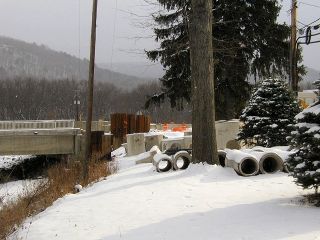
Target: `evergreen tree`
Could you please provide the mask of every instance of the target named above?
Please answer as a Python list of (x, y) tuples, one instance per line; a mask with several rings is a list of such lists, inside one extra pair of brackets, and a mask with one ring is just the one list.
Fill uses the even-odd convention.
[(293, 129), (293, 125), (295, 122), (294, 117), (301, 111), (296, 100), (292, 93), (288, 89), (288, 85), (281, 80), (269, 78), (259, 83), (252, 95), (247, 106), (243, 111), (240, 120), (244, 124), (238, 136), (238, 140), (244, 140), (245, 143), (249, 145), (255, 145), (267, 147), (280, 146), (284, 146), (288, 145), (287, 137)]
[[(296, 153), (291, 156), (287, 163), (289, 169), (294, 177), (297, 184), (305, 188), (315, 188), (316, 192), (320, 184), (320, 100), (296, 116), (298, 122), (295, 126), (294, 130), (291, 134), (291, 144), (293, 148), (297, 149)], [(320, 81), (317, 81), (316, 84), (320, 92)]]
[[(215, 78), (216, 119), (228, 119), (236, 117), (242, 110), (249, 96), (250, 86), (247, 81), (247, 77), (251, 74), (255, 76), (265, 77), (274, 74), (282, 76), (288, 71), (289, 42), (290, 30), (287, 25), (276, 23), (280, 8), (277, 0), (241, 0), (237, 1), (231, 0), (213, 0), (213, 13), (214, 17), (213, 30), (213, 51), (215, 62), (214, 74)], [(182, 107), (184, 100), (191, 102), (190, 58), (188, 29), (191, 9), (189, 0), (157, 0), (165, 9), (155, 15), (154, 19), (158, 26), (154, 31), (156, 35), (156, 41), (160, 42), (160, 48), (146, 53), (150, 60), (160, 61), (166, 70), (165, 75), (160, 79), (163, 86), (163, 92), (156, 95), (147, 102), (147, 106), (151, 103), (161, 103), (165, 97), (169, 98), (173, 107)]]

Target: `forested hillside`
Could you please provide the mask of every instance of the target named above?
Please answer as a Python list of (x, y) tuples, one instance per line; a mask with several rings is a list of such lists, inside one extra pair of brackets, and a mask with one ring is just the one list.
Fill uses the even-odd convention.
[[(83, 80), (88, 78), (88, 59), (79, 59), (66, 53), (54, 51), (44, 45), (30, 44), (22, 41), (0, 36), (0, 79), (22, 77), (34, 77), (40, 79), (45, 79), (49, 80), (58, 79), (66, 79)], [(98, 81), (111, 83), (120, 88), (128, 90), (132, 89), (139, 84), (151, 81), (148, 79), (140, 78), (107, 70), (102, 68), (96, 67), (96, 80)]]

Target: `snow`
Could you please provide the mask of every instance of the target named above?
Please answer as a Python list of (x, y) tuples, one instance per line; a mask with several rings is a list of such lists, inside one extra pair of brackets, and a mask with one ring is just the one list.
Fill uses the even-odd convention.
[[(165, 173), (158, 173), (153, 170), (152, 164), (141, 164), (121, 169), (118, 173), (76, 194), (70, 194), (59, 200), (46, 210), (33, 218), (27, 219), (19, 231), (12, 235), (10, 239), (35, 239), (39, 240), (60, 239), (113, 240), (117, 239), (136, 240), (175, 240), (179, 239), (188, 240), (200, 239), (205, 240), (217, 239), (222, 240), (246, 239), (263, 240), (277, 239), (298, 240), (320, 239), (320, 209), (304, 205), (300, 202), (302, 194), (307, 193), (293, 183), (293, 178), (281, 173), (270, 175), (262, 175), (246, 178), (238, 176), (232, 169), (200, 164), (191, 166), (185, 171), (172, 171)], [(119, 159), (120, 165), (127, 165), (122, 162), (134, 161), (135, 157)]]
[(155, 163), (157, 163), (161, 161), (162, 160), (166, 159), (171, 160), (171, 157), (166, 154), (158, 153), (153, 157), (155, 158), (153, 158)]
[(298, 169), (306, 167), (305, 166), (305, 162), (302, 163), (298, 164), (297, 164), (295, 168)]
[(25, 194), (29, 192), (31, 192), (44, 180), (38, 179), (36, 180), (22, 180), (16, 181), (0, 184), (0, 210), (3, 205), (16, 200), (19, 196), (23, 196)]
[(243, 151), (237, 150), (226, 149), (224, 150), (226, 153), (226, 158), (230, 160), (232, 160), (238, 163), (240, 163), (243, 159), (250, 158), (256, 159), (256, 157), (251, 153), (255, 151), (247, 150), (241, 150)]
[(320, 114), (320, 105), (319, 103), (315, 103), (315, 104), (306, 109), (300, 113), (294, 118), (298, 119), (296, 120), (303, 119), (305, 114), (308, 113), (312, 113), (316, 115)]
[(290, 156), (291, 155), (296, 151), (293, 150), (289, 151), (290, 146), (278, 146), (270, 148), (268, 148), (257, 146), (259, 147), (254, 147), (253, 150), (260, 150), (264, 152), (268, 152), (277, 154), (283, 161), (286, 161)]
[(27, 159), (33, 158), (35, 156), (25, 155), (23, 156), (0, 156), (0, 169), (10, 169), (14, 166), (18, 165)]
[[(180, 139), (184, 137), (184, 132), (181, 132), (177, 131), (177, 132), (169, 130), (165, 131), (158, 130), (154, 130), (152, 131), (151, 131), (147, 133), (145, 133), (145, 136), (150, 136), (163, 135), (165, 139)], [(186, 129), (186, 131), (191, 131), (190, 127), (189, 129)]]

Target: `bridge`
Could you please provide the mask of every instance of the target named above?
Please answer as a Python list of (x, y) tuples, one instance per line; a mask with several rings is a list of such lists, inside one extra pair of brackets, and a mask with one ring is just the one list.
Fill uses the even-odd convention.
[[(73, 155), (80, 156), (84, 151), (84, 136), (85, 122), (76, 122), (73, 120), (42, 120), (38, 121), (0, 121), (0, 155)], [(93, 121), (92, 126), (93, 136), (92, 134), (93, 151), (104, 155), (110, 153), (113, 143), (118, 144), (114, 142), (113, 136), (110, 132), (110, 122), (106, 121)], [(220, 149), (237, 147), (237, 143), (235, 140), (239, 131), (239, 120), (231, 121), (216, 121), (217, 140), (218, 148)], [(154, 130), (163, 130), (165, 125), (159, 124), (151, 124), (150, 128)], [(177, 124), (166, 124), (167, 129), (172, 129), (178, 126)], [(186, 127), (191, 128), (190, 123)]]
[[(76, 122), (72, 120), (49, 120), (45, 121), (0, 121), (0, 155), (78, 155), (82, 153), (84, 149), (84, 138), (83, 129), (85, 125), (85, 122)], [(103, 149), (109, 150), (112, 143), (112, 138), (110, 134), (100, 135), (101, 139), (94, 142), (100, 147), (99, 151)], [(92, 123), (92, 131), (100, 131), (107, 132), (110, 127), (106, 121), (98, 121)]]
[(0, 122), (0, 155), (47, 155), (54, 154), (58, 155), (63, 154), (76, 154), (77, 142), (77, 137), (80, 133), (80, 129), (74, 127), (74, 121), (62, 121), (4, 121)]

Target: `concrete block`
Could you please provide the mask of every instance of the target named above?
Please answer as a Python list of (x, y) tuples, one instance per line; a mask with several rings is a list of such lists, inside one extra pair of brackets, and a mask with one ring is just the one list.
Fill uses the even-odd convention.
[(192, 150), (192, 136), (185, 136), (184, 139), (184, 148), (189, 149), (191, 148)]
[(127, 134), (127, 138), (128, 156), (131, 156), (140, 154), (144, 152), (146, 152), (145, 145), (145, 140), (144, 133), (138, 133), (136, 134)]
[(178, 139), (164, 139), (161, 143), (161, 151), (165, 151), (171, 149), (182, 149), (184, 146), (184, 138), (180, 138)]
[(163, 135), (161, 134), (154, 134), (150, 135), (148, 134), (146, 135), (145, 136), (145, 143), (146, 151), (148, 151), (154, 146), (158, 146), (159, 148), (161, 147), (161, 143), (163, 139)]

